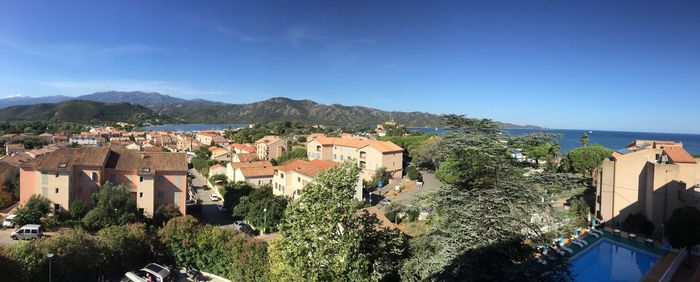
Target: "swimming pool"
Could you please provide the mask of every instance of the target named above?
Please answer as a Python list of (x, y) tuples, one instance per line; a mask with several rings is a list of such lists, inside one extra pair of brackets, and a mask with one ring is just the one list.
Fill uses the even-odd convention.
[(652, 266), (660, 257), (607, 239), (601, 239), (570, 260), (571, 268), (575, 281), (599, 281), (603, 282), (608, 281), (640, 281), (645, 274), (650, 270)]

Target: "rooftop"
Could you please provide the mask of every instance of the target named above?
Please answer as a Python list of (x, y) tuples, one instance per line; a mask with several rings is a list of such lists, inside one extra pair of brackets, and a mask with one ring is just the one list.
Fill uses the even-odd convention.
[(276, 170), (287, 172), (294, 171), (302, 174), (308, 176), (313, 177), (325, 170), (329, 168), (338, 166), (341, 164), (326, 160), (315, 160), (309, 161), (299, 160), (295, 160), (290, 163), (286, 165), (276, 167)]

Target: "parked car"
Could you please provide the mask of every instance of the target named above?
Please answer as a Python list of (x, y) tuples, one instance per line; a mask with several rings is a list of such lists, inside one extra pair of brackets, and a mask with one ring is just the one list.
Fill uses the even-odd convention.
[(14, 219), (15, 217), (16, 219), (16, 215), (12, 214), (14, 215), (8, 215), (3, 221), (2, 225), (3, 227), (12, 228), (15, 226)]
[(13, 240), (31, 240), (33, 241), (42, 237), (43, 235), (43, 227), (38, 224), (29, 224), (25, 225), (11, 233), (10, 236)]
[(224, 204), (218, 204), (217, 207), (217, 209), (221, 212), (225, 213), (228, 212), (228, 208), (227, 210), (223, 205)]
[(209, 197), (210, 200), (213, 201), (219, 201), (219, 197), (215, 194), (210, 194)]
[(241, 220), (236, 220), (238, 221), (234, 221), (233, 225), (234, 229), (235, 229), (245, 234), (252, 236), (254, 235), (254, 231), (250, 225), (248, 224), (247, 224)]
[(390, 204), (392, 202), (388, 199), (386, 198), (382, 200), (379, 203), (380, 206), (386, 206)]
[(148, 281), (148, 277), (151, 276), (152, 277), (151, 281), (171, 282), (176, 280), (175, 274), (167, 267), (154, 263), (150, 263), (138, 271), (133, 272), (129, 272), (125, 273), (124, 277), (119, 281), (124, 282), (143, 282)]

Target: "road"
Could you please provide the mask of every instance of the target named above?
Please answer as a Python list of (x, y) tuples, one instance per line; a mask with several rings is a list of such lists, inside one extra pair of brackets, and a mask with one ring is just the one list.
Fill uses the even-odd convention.
[(206, 180), (198, 173), (193, 169), (189, 171), (194, 175), (192, 182), (191, 188), (196, 194), (202, 206), (201, 214), (199, 218), (201, 221), (210, 224), (220, 226), (230, 226), (233, 222), (233, 218), (227, 213), (220, 212), (217, 207), (218, 204), (223, 204), (223, 200), (219, 198), (219, 201), (211, 201), (209, 197), (210, 194), (218, 194), (212, 189), (206, 187)]

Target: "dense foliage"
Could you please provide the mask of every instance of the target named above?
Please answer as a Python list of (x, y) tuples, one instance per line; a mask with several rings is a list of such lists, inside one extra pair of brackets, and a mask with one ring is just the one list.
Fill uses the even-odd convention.
[(277, 164), (281, 166), (289, 163), (294, 160), (308, 160), (307, 157), (307, 153), (305, 148), (303, 148), (299, 147), (285, 152), (276, 160)]
[(375, 172), (373, 176), (370, 181), (366, 183), (365, 188), (366, 186), (367, 190), (372, 191), (378, 188), (382, 188), (380, 187), (380, 183), (383, 188), (383, 186), (388, 184), (391, 177), (390, 173), (388, 173), (384, 167), (379, 167)]
[(108, 226), (119, 225), (123, 225), (134, 220), (138, 213), (135, 201), (127, 187), (120, 185), (114, 185), (107, 182), (102, 184), (98, 192), (94, 194), (93, 199), (94, 208), (88, 212), (82, 220), (84, 227), (90, 230), (98, 230)]
[(285, 218), (280, 227), (280, 238), (270, 244), (270, 257), (271, 271), (274, 280), (287, 281), (373, 281), (387, 279), (395, 279), (401, 261), (406, 255), (405, 237), (397, 230), (380, 228), (376, 217), (366, 212), (358, 212), (361, 203), (353, 199), (354, 189), (359, 169), (349, 164), (339, 168), (334, 168), (324, 171), (311, 183), (305, 187), (303, 197), (292, 202), (285, 212)]
[(234, 183), (228, 183), (219, 189), (224, 201), (223, 206), (228, 210), (232, 210), (232, 208), (238, 205), (242, 197), (247, 196), (254, 188), (248, 183), (244, 181), (239, 181)]
[(590, 175), (594, 168), (600, 165), (605, 158), (609, 157), (612, 152), (613, 151), (598, 144), (594, 144), (577, 148), (568, 152), (562, 159), (560, 167), (561, 171), (573, 173), (580, 173), (583, 175)]
[(201, 226), (192, 216), (182, 216), (171, 220), (157, 233), (168, 256), (179, 266), (187, 266), (196, 268), (206, 272), (215, 273), (233, 281), (269, 281), (269, 269), (267, 255), (267, 246), (264, 242), (249, 238), (238, 232), (228, 229), (217, 228), (209, 225)]
[(626, 231), (638, 234), (642, 234), (646, 236), (651, 236), (654, 229), (654, 224), (650, 221), (640, 212), (634, 214), (630, 214), (627, 216), (622, 224), (622, 228)]
[(162, 205), (157, 208), (153, 216), (153, 224), (159, 227), (163, 226), (171, 219), (182, 215), (178, 206), (174, 204), (169, 204), (167, 205)]
[(234, 215), (242, 217), (253, 226), (260, 230), (266, 231), (270, 230), (276, 232), (278, 224), (282, 221), (287, 204), (287, 200), (283, 197), (273, 195), (272, 189), (269, 185), (255, 189), (253, 189), (248, 196), (241, 196), (240, 203), (235, 206), (234, 211)]
[(670, 218), (665, 223), (665, 229), (669, 243), (675, 248), (689, 248), (694, 246), (700, 244), (700, 210), (691, 206), (686, 206), (674, 210)]
[[(497, 125), (489, 120), (468, 119), (458, 116), (446, 116), (447, 121), (454, 133), (443, 138), (441, 154), (450, 161), (450, 168), (442, 173), (451, 181), (423, 200), (424, 204), (435, 212), (430, 226), (426, 233), (414, 239), (411, 245), (412, 257), (405, 263), (401, 277), (409, 281), (432, 280), (487, 281), (522, 281), (567, 280), (568, 268), (561, 263), (551, 263), (545, 266), (530, 259), (531, 254), (535, 251), (534, 247), (521, 241), (525, 232), (533, 234), (532, 240), (538, 240), (541, 232), (538, 226), (531, 223), (532, 216), (551, 209), (546, 202), (540, 202), (545, 192), (529, 185), (523, 176), (523, 172), (513, 164), (509, 148), (501, 142), (502, 134)], [(447, 173), (455, 175), (448, 178)]]
[(39, 195), (32, 195), (28, 200), (23, 206), (16, 209), (15, 211), (16, 217), (14, 221), (16, 225), (20, 226), (28, 224), (37, 224), (41, 222), (41, 218), (48, 214), (50, 210), (50, 201), (46, 198)]

